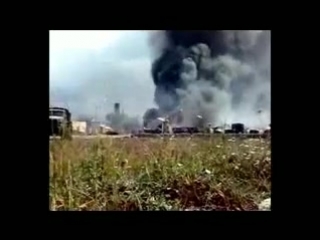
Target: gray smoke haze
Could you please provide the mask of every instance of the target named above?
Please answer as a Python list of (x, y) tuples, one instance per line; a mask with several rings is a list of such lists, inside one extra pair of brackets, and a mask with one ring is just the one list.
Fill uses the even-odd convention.
[[(101, 120), (105, 118), (106, 114), (112, 112), (114, 102), (119, 102), (123, 111), (128, 115), (133, 116), (141, 116), (147, 108), (154, 106), (152, 101), (154, 89), (150, 72), (152, 61), (150, 47), (148, 43), (149, 32), (143, 31), (119, 31), (121, 36), (112, 42), (97, 41), (97, 38), (103, 35), (113, 34), (114, 31), (76, 31), (52, 31), (50, 34), (50, 104), (55, 105), (69, 107), (72, 113), (73, 118), (82, 117), (96, 117)], [(68, 45), (62, 48), (57, 45), (60, 45)]]
[[(104, 119), (107, 113), (113, 112), (113, 102), (119, 102), (126, 113), (131, 116), (142, 116), (146, 109), (153, 107), (148, 113), (154, 117), (183, 109), (184, 125), (195, 125), (197, 115), (201, 115), (208, 122), (218, 125), (228, 122), (242, 122), (253, 127), (266, 126), (270, 121), (270, 54), (270, 31), (231, 31), (155, 31), (121, 31), (121, 37), (110, 43), (102, 44), (96, 41), (101, 32), (108, 34), (115, 31), (99, 31), (99, 35), (93, 31), (81, 31), (83, 35), (67, 39), (50, 32), (50, 104), (69, 107), (74, 117), (87, 116)], [(69, 46), (62, 49), (57, 48), (57, 39), (64, 43), (69, 42)], [(86, 42), (93, 48), (83, 47), (80, 43)], [(75, 31), (55, 31), (59, 32), (68, 32), (73, 35)], [(258, 110), (263, 110), (258, 114)]]
[(196, 115), (201, 115), (208, 122), (218, 125), (228, 122), (242, 122), (251, 127), (264, 127), (270, 123), (270, 103), (271, 99), (270, 86), (270, 74), (271, 68), (270, 57), (271, 53), (270, 38), (270, 31), (260, 31), (256, 30), (238, 31), (225, 30), (227, 31), (165, 31), (157, 32), (157, 36), (162, 36), (153, 46), (156, 50), (157, 57), (153, 64), (152, 69), (153, 80), (156, 87), (154, 97), (160, 113), (165, 114), (179, 108), (183, 108), (184, 124), (189, 125), (196, 125)]

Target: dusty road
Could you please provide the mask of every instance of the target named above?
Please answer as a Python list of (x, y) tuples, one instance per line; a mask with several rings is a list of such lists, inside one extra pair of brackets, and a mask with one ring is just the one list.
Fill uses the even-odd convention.
[[(72, 138), (75, 139), (85, 139), (89, 140), (90, 139), (97, 139), (114, 138), (127, 138), (131, 136), (130, 134), (125, 134), (121, 135), (73, 135)], [(54, 137), (50, 136), (49, 139), (50, 140), (56, 139), (60, 139), (60, 137)]]
[(132, 135), (128, 134), (123, 134), (119, 135), (73, 135), (73, 138), (78, 139), (76, 138), (81, 139), (89, 139), (104, 138), (120, 138), (129, 137)]
[[(196, 137), (210, 137), (215, 136), (215, 137), (219, 136), (223, 136), (231, 138), (270, 138), (266, 135), (262, 134), (224, 134), (220, 135), (220, 134), (216, 135), (204, 134), (192, 134), (194, 135), (186, 134), (176, 134), (175, 137)], [(83, 139), (87, 140), (94, 139), (118, 138), (130, 138), (131, 134), (111, 135), (105, 135), (101, 134), (99, 135), (73, 135), (73, 139)], [(160, 134), (136, 134), (132, 136), (135, 138), (162, 138), (163, 136)], [(60, 137), (51, 137), (50, 135), (49, 140), (56, 139), (60, 139)], [(172, 137), (173, 136), (169, 135), (165, 134), (164, 137)]]

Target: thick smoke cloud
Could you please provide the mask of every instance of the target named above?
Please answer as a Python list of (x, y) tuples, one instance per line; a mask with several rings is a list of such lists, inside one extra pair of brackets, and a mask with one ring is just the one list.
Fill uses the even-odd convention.
[(159, 108), (159, 114), (163, 115), (183, 108), (184, 125), (196, 125), (197, 115), (201, 115), (206, 121), (218, 125), (228, 122), (242, 122), (253, 127), (259, 127), (266, 126), (270, 121), (270, 31), (226, 31), (162, 31), (156, 33), (160, 42), (152, 42), (158, 56), (152, 65), (152, 74), (154, 83), (156, 87), (154, 99)]

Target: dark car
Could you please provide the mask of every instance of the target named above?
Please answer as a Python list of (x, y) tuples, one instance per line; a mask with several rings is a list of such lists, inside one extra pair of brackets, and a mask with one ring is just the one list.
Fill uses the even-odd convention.
[(50, 107), (49, 110), (49, 136), (61, 136), (71, 137), (72, 129), (71, 114), (69, 110), (65, 108), (57, 107)]
[(244, 133), (245, 131), (245, 127), (243, 123), (233, 123), (231, 127), (231, 129), (232, 129), (234, 133), (238, 134), (239, 133)]
[(249, 134), (259, 134), (260, 133), (259, 130), (255, 129), (250, 129), (249, 132)]
[(233, 134), (236, 132), (232, 129), (227, 129), (223, 132), (226, 134)]
[(200, 133), (199, 128), (195, 127), (174, 127), (172, 128), (173, 132), (173, 133), (178, 134), (186, 133), (191, 134), (199, 133), (199, 131)]

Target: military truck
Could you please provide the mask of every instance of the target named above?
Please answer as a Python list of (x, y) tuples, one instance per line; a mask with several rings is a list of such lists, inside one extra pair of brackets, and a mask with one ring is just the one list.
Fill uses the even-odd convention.
[(49, 107), (49, 136), (58, 136), (66, 138), (71, 138), (72, 136), (72, 129), (71, 114), (69, 110), (65, 108), (57, 107)]

